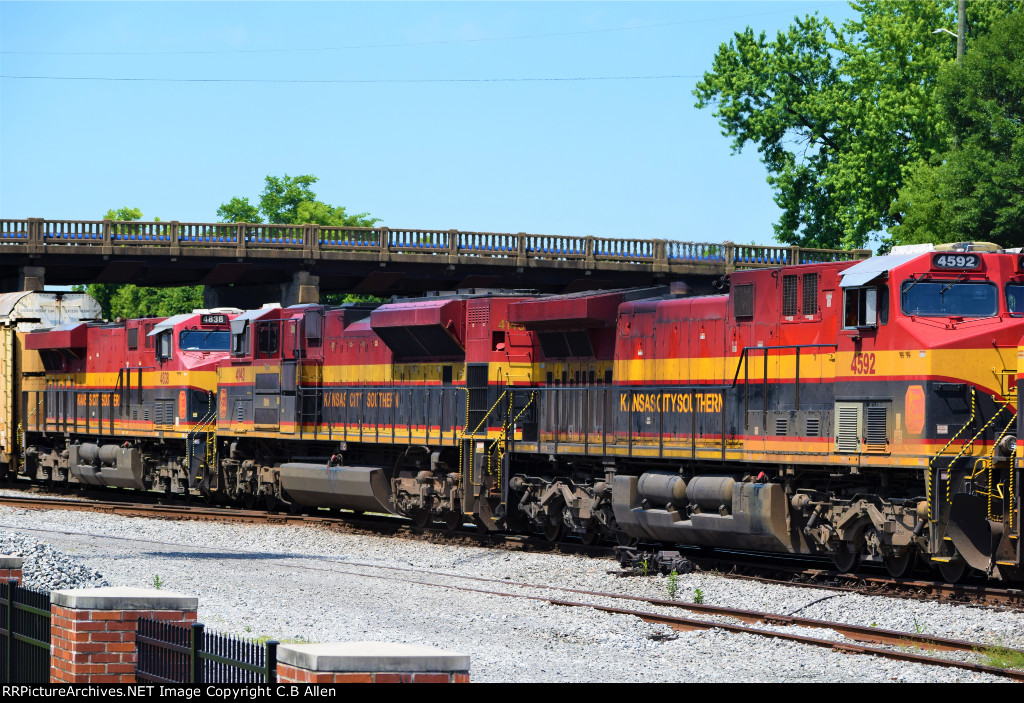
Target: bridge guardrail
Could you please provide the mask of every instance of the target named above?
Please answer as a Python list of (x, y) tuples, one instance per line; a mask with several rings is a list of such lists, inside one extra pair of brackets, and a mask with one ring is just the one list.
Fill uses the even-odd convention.
[(233, 248), (240, 256), (249, 250), (274, 250), (294, 253), (305, 258), (319, 258), (323, 252), (377, 253), (382, 260), (409, 254), (449, 257), (449, 261), (465, 257), (514, 260), (518, 267), (533, 261), (577, 261), (588, 267), (602, 262), (653, 266), (655, 271), (667, 271), (680, 264), (730, 270), (817, 262), (859, 260), (871, 256), (870, 250), (830, 250), (783, 246), (625, 238), (612, 238), (377, 227), (373, 228), (247, 223), (193, 223), (173, 221), (50, 220), (42, 218), (22, 219), (0, 219), (0, 246), (27, 246), (35, 253), (63, 248), (101, 249), (105, 255), (119, 248), (167, 249), (173, 255), (185, 249)]

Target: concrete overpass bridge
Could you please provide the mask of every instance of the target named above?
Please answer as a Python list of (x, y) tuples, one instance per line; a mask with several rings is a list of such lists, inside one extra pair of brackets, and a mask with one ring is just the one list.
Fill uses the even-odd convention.
[(845, 251), (719, 243), (436, 230), (334, 227), (240, 223), (136, 222), (0, 218), (0, 292), (41, 289), (43, 284), (60, 285), (100, 283), (170, 286), (204, 284), (207, 306), (252, 307), (265, 302), (314, 302), (322, 292), (417, 295), (428, 291), (503, 287), (559, 292), (646, 285), (683, 281), (697, 292), (711, 291), (714, 283), (738, 269), (824, 261), (855, 260), (870, 257), (869, 250)]

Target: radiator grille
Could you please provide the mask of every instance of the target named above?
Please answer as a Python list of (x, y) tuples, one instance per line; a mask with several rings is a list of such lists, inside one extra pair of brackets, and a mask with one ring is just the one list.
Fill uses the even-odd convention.
[(258, 392), (270, 392), (277, 393), (280, 389), (280, 376), (276, 373), (257, 373), (255, 376), (255, 390)]
[(489, 321), (489, 305), (485, 302), (481, 302), (477, 303), (471, 303), (467, 315), (467, 319), (470, 324), (482, 324), (486, 325)]
[(868, 451), (885, 451), (888, 440), (888, 408), (884, 406), (866, 407), (866, 427), (865, 438)]
[(783, 278), (783, 300), (782, 315), (787, 316), (795, 316), (797, 313), (797, 302), (798, 290), (797, 288), (798, 276), (794, 275), (785, 275)]
[(784, 417), (776, 417), (775, 422), (775, 435), (780, 436), (784, 436), (788, 434), (788, 418)]
[(810, 437), (815, 437), (820, 436), (820, 418), (816, 417), (806, 417), (806, 435)]
[(857, 453), (860, 444), (858, 435), (859, 423), (859, 407), (850, 405), (837, 407), (836, 452)]
[(733, 287), (733, 293), (734, 315), (737, 318), (753, 316), (754, 284), (744, 284)]
[(254, 423), (257, 425), (278, 425), (278, 408), (274, 407), (272, 408), (256, 408), (254, 411)]
[(809, 273), (803, 275), (803, 286), (802, 311), (804, 315), (812, 315), (817, 314), (818, 310), (818, 273)]

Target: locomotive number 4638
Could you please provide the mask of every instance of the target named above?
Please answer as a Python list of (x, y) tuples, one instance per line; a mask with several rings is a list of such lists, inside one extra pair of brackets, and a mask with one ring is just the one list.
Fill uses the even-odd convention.
[(854, 374), (865, 375), (875, 374), (875, 354), (870, 352), (855, 352), (851, 365), (851, 372)]

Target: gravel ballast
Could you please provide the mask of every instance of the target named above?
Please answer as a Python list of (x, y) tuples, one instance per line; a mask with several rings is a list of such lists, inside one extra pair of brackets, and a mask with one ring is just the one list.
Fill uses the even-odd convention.
[[(543, 598), (594, 602), (598, 599), (552, 590), (554, 586), (667, 599), (666, 578), (618, 578), (614, 560), (436, 544), (401, 538), (349, 534), (315, 526), (242, 525), (133, 518), (81, 512), (23, 510), (0, 506), (0, 551), (23, 549), (28, 577), (29, 553), (38, 553), (42, 570), (83, 575), (74, 584), (155, 587), (199, 598), (199, 619), (212, 629), (245, 636), (314, 642), (371, 640), (430, 645), (471, 655), (473, 681), (643, 682), (647, 681), (986, 682), (1007, 680), (980, 673), (897, 662), (720, 630), (679, 632), (632, 617), (548, 604)], [(987, 608), (847, 594), (729, 579), (713, 574), (696, 573), (680, 576), (677, 600), (691, 602), (699, 588), (706, 603), (943, 636), (1024, 649), (1024, 614)], [(501, 597), (471, 590), (501, 590), (535, 599)], [(842, 639), (828, 630), (808, 630), (812, 637)], [(624, 607), (658, 613), (658, 608), (635, 602)], [(465, 577), (501, 579), (507, 584), (482, 583)], [(516, 583), (543, 584), (544, 589), (518, 587)]]

